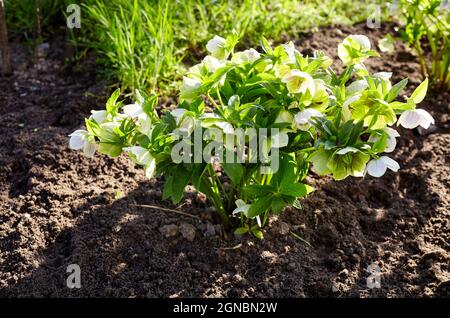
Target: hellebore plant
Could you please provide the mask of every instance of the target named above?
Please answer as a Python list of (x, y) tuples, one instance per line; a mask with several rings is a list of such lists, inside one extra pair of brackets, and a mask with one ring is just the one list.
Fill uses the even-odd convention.
[[(416, 53), (419, 59), (421, 66), (421, 70), (424, 77), (429, 76), (432, 81), (439, 90), (446, 91), (450, 90), (450, 4), (445, 0), (400, 0), (396, 4), (392, 13), (400, 17), (402, 26), (398, 27), (399, 38), (413, 49)], [(381, 43), (389, 43), (389, 36)], [(427, 50), (431, 51), (428, 57)]]
[(368, 174), (375, 177), (381, 177), (387, 170), (398, 171), (399, 164), (384, 154), (394, 151), (399, 133), (392, 127), (398, 124), (410, 129), (419, 126), (427, 128), (434, 120), (427, 112), (416, 107), (425, 97), (428, 81), (423, 81), (405, 102), (395, 100), (407, 84), (406, 78), (392, 86), (390, 72), (371, 74), (364, 65), (366, 58), (379, 55), (371, 49), (370, 39), (362, 35), (350, 35), (338, 47), (339, 56), (346, 68), (338, 75), (331, 67), (334, 61), (319, 50), (311, 56), (304, 56), (290, 43), (272, 48), (265, 39), (261, 40), (264, 53), (252, 49), (234, 53), (237, 37), (233, 34), (225, 39), (216, 35), (207, 45), (208, 54), (201, 63), (190, 68), (182, 82), (179, 107), (171, 111), (163, 110), (160, 115), (155, 108), (158, 103), (157, 97), (137, 92), (135, 104), (125, 105), (118, 101), (119, 90), (115, 91), (106, 103), (106, 110), (93, 112), (86, 120), (86, 130), (77, 130), (71, 135), (70, 148), (83, 150), (90, 157), (95, 151), (115, 157), (125, 152), (139, 165), (144, 166), (146, 177), (165, 176), (164, 199), (171, 197), (175, 204), (181, 200), (186, 185), (190, 184), (209, 198), (226, 226), (235, 225), (237, 234), (249, 232), (258, 237), (262, 236), (261, 228), (267, 221), (270, 212), (279, 213), (288, 205), (300, 206), (299, 199), (314, 190), (304, 182), (310, 167), (320, 175), (330, 174), (338, 181), (350, 176), (362, 177)]

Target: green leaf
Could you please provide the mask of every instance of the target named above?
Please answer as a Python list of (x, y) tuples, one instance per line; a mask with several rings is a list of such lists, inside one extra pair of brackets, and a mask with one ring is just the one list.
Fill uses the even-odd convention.
[(244, 171), (244, 170), (243, 166), (239, 163), (224, 163), (223, 162), (222, 167), (226, 174), (230, 177), (231, 181), (235, 184), (239, 184), (242, 178)]
[(146, 96), (144, 103), (142, 106), (143, 110), (146, 114), (150, 116), (153, 114), (154, 110), (158, 103), (158, 98), (156, 95), (152, 95), (150, 96)]
[(254, 236), (259, 239), (263, 239), (264, 237), (263, 238), (263, 233), (260, 229), (254, 228), (252, 228), (251, 231)]
[(243, 190), (246, 195), (252, 197), (258, 197), (270, 195), (273, 193), (273, 187), (269, 185), (262, 185), (252, 184), (244, 187)]
[(192, 174), (192, 183), (195, 188), (200, 191), (202, 176), (204, 172), (206, 167), (206, 163), (197, 163), (199, 164), (195, 164)]
[(113, 115), (114, 115), (117, 113), (118, 107), (121, 105), (117, 103), (117, 99), (119, 98), (120, 94), (120, 88), (119, 88), (115, 90), (109, 98), (106, 103), (106, 108), (107, 112)]
[(283, 184), (281, 189), (281, 193), (284, 195), (295, 197), (303, 197), (307, 195), (308, 193), (308, 189), (305, 184), (299, 183), (292, 183), (288, 184)]
[(178, 165), (175, 171), (173, 180), (172, 181), (172, 200), (174, 204), (176, 204), (180, 202), (184, 193), (184, 190), (186, 186), (189, 182), (191, 177), (192, 171), (187, 170), (184, 166), (185, 165), (179, 164), (181, 165)]
[(99, 143), (99, 146), (98, 151), (103, 154), (105, 154), (112, 157), (115, 157), (121, 154), (122, 150), (122, 148), (120, 144), (106, 143)]
[(272, 210), (274, 213), (278, 213), (282, 212), (282, 211), (286, 205), (285, 201), (280, 197), (275, 197), (272, 202), (271, 206)]
[(273, 198), (273, 196), (265, 196), (258, 199), (254, 202), (251, 205), (248, 212), (248, 217), (252, 218), (253, 217), (260, 215), (264, 213), (271, 207), (271, 203)]
[(240, 227), (236, 229), (235, 228), (234, 234), (239, 235), (243, 235), (247, 233), (248, 233), (249, 229), (248, 227)]
[(385, 99), (385, 101), (389, 103), (395, 99), (399, 94), (406, 86), (408, 82), (408, 79), (403, 79), (403, 80), (395, 84), (391, 89)]
[(319, 149), (311, 154), (310, 159), (310, 160), (313, 164), (314, 168), (320, 176), (321, 175), (322, 175), (330, 173), (331, 171), (328, 167), (328, 163), (333, 152), (330, 150)]
[(292, 154), (283, 154), (282, 159), (281, 157), (279, 169), (276, 175), (277, 180), (281, 185), (284, 184), (289, 184), (295, 182), (297, 178), (296, 172), (297, 164)]
[(428, 87), (428, 78), (426, 78), (415, 90), (412, 94), (411, 97), (412, 100), (417, 104), (423, 101), (424, 97), (425, 98)]
[(270, 45), (266, 38), (265, 37), (261, 37), (261, 45), (262, 47), (265, 52), (265, 53), (269, 54), (273, 54), (273, 50)]
[(167, 177), (166, 177), (165, 183), (164, 186), (162, 199), (165, 200), (170, 197), (172, 196), (172, 185), (173, 177), (171, 176)]

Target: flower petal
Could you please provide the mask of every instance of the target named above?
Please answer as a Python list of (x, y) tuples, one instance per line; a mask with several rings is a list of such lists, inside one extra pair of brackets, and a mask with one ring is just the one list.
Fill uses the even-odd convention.
[(145, 175), (147, 178), (152, 178), (154, 176), (156, 169), (156, 160), (152, 157), (148, 164), (144, 167)]
[(399, 119), (398, 120), (397, 125), (401, 125), (406, 128), (408, 129), (412, 129), (420, 125), (421, 126), (425, 129), (428, 129), (431, 124), (434, 124), (434, 120), (432, 116), (426, 111), (422, 109), (417, 109), (413, 110), (408, 110), (402, 113)]
[(91, 117), (96, 123), (100, 124), (104, 123), (106, 119), (108, 114), (107, 111), (103, 110), (99, 111), (92, 110), (91, 113), (92, 114)]
[(87, 139), (85, 139), (88, 133), (86, 130), (81, 129), (75, 131), (71, 134), (69, 136), (71, 137), (69, 141), (69, 148), (71, 149), (78, 150), (83, 148), (85, 144), (86, 140)]
[(130, 105), (125, 105), (123, 108), (123, 113), (127, 116), (133, 118), (139, 116), (143, 111), (141, 106), (137, 104), (128, 104)]
[(387, 145), (384, 151), (385, 152), (389, 153), (395, 150), (397, 144), (396, 137), (398, 137), (400, 136), (398, 132), (395, 130), (389, 127), (386, 127), (384, 130), (387, 134), (388, 135), (387, 140)]
[(400, 168), (399, 164), (394, 160), (386, 156), (382, 156), (381, 155), (380, 160), (382, 160), (389, 169), (395, 172), (397, 172)]
[(385, 162), (380, 158), (378, 159), (371, 159), (367, 165), (366, 170), (368, 174), (374, 177), (380, 177), (385, 174), (386, 170), (387, 170), (387, 166)]
[(95, 153), (98, 147), (99, 146), (95, 143), (93, 143), (86, 141), (86, 142), (83, 149), (84, 155), (88, 158), (92, 158)]

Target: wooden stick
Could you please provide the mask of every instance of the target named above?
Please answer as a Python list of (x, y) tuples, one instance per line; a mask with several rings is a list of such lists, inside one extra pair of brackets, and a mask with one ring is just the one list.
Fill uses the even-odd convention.
[(143, 205), (133, 204), (129, 206), (148, 208), (153, 209), (154, 209), (166, 212), (170, 212), (193, 218), (200, 220), (202, 220), (200, 217), (184, 212), (168, 208), (161, 207), (152, 205)]

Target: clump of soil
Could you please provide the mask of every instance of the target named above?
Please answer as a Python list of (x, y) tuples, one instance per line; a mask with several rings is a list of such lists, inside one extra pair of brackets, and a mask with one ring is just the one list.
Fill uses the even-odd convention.
[[(449, 94), (429, 93), (421, 106), (435, 117), (437, 130), (430, 134), (420, 135), (403, 129), (393, 156), (402, 166), (398, 174), (390, 173), (381, 178), (347, 179), (341, 183), (311, 175), (307, 181), (318, 189), (302, 202), (303, 210), (288, 208), (282, 216), (272, 218), (263, 240), (225, 235), (214, 219), (203, 195), (189, 191), (180, 209), (201, 219), (135, 206), (141, 204), (173, 207), (162, 199), (162, 180), (146, 180), (140, 169), (124, 156), (114, 159), (99, 155), (92, 159), (85, 159), (81, 153), (69, 150), (67, 135), (79, 126), (90, 109), (100, 109), (107, 95), (104, 83), (95, 83), (91, 65), (75, 73), (61, 62), (60, 43), (51, 43), (49, 54), (44, 52), (37, 64), (30, 64), (30, 55), (19, 45), (13, 46), (15, 73), (11, 78), (1, 78), (0, 87), (0, 181), (0, 296), (69, 297), (100, 297), (109, 296), (132, 297), (350, 297), (438, 297), (450, 295), (450, 222), (449, 213), (450, 164)], [(373, 44), (392, 28), (388, 26), (373, 31), (361, 25), (355, 27), (325, 28), (314, 34), (302, 36), (297, 45), (304, 51), (322, 49), (335, 58), (337, 43), (349, 34), (368, 34)], [(392, 71), (394, 81), (409, 77), (408, 94), (420, 83), (419, 61), (399, 43), (395, 53), (370, 61), (367, 66), (374, 71)], [(68, 264), (78, 264), (81, 269), (81, 289), (69, 289), (66, 284)], [(367, 288), (367, 267), (372, 264), (381, 269), (381, 289)], [(299, 235), (312, 246), (291, 236), (290, 231)]]

